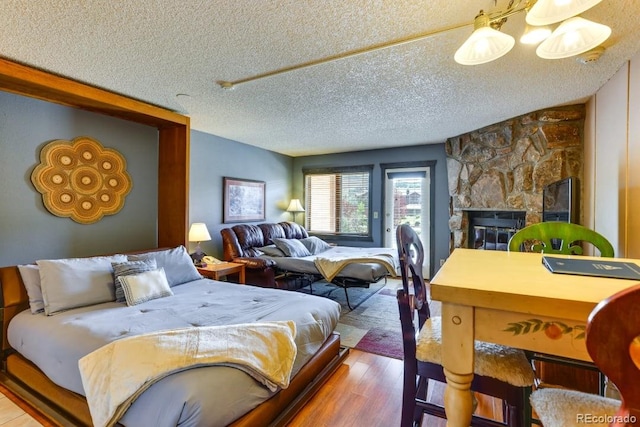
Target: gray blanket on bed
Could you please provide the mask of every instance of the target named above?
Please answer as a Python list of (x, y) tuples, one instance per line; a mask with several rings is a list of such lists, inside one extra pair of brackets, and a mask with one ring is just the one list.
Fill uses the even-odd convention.
[[(293, 368), (293, 376), (308, 361), (334, 329), (340, 316), (340, 305), (329, 299), (285, 291), (232, 284), (203, 279), (171, 288), (175, 296), (155, 300), (131, 307), (117, 303), (107, 303), (67, 311), (54, 316), (34, 315), (27, 311), (16, 316), (9, 325), (8, 338), (11, 346), (34, 363), (58, 385), (84, 395), (78, 364), (79, 359), (106, 344), (120, 338), (166, 329), (246, 323), (277, 320), (294, 320), (297, 332), (296, 338), (297, 354)], [(193, 369), (170, 375), (150, 387), (135, 401), (120, 421), (125, 426), (221, 426), (228, 424), (270, 397), (273, 393), (249, 375), (238, 369), (222, 366)]]

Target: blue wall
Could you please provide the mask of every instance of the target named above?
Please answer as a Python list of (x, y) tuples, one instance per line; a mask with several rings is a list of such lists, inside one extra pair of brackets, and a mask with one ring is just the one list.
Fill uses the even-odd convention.
[[(157, 240), (157, 196), (158, 132), (155, 128), (16, 95), (0, 92), (0, 266), (31, 262), (37, 259), (80, 256), (155, 247)], [(89, 136), (101, 142), (103, 146), (116, 149), (126, 158), (128, 171), (133, 181), (133, 188), (126, 198), (124, 208), (115, 215), (105, 217), (95, 224), (85, 225), (77, 223), (68, 218), (55, 217), (45, 209), (41, 196), (35, 189), (30, 180), (31, 173), (39, 161), (39, 154), (42, 147), (52, 140), (61, 139), (69, 140), (79, 136)]]
[[(291, 196), (291, 182), (292, 158), (266, 150), (197, 131), (191, 131), (190, 197), (190, 222), (205, 222), (213, 240), (201, 243), (203, 251), (218, 258), (222, 258), (222, 243), (220, 232), (222, 228), (234, 226), (234, 224), (223, 224), (223, 177), (228, 177), (264, 181), (266, 185), (266, 193), (265, 222), (277, 222), (291, 220), (291, 214), (285, 212)], [(190, 244), (190, 250), (194, 250), (196, 244)]]
[(294, 158), (293, 163), (293, 177), (292, 196), (304, 200), (303, 168), (352, 166), (374, 164), (373, 177), (372, 210), (381, 213), (377, 219), (372, 219), (373, 223), (372, 230), (373, 242), (355, 242), (339, 241), (343, 245), (383, 247), (382, 226), (382, 216), (383, 208), (382, 201), (383, 185), (380, 164), (426, 161), (437, 161), (434, 169), (435, 191), (434, 248), (435, 270), (439, 267), (439, 259), (446, 259), (449, 255), (449, 241), (450, 233), (448, 224), (449, 218), (449, 199), (444, 144), (426, 145), (354, 152)]
[[(149, 248), (157, 246), (157, 184), (158, 135), (155, 128), (33, 99), (0, 92), (0, 235), (0, 266), (31, 262), (37, 259), (81, 256)], [(204, 252), (217, 257), (223, 256), (220, 230), (234, 224), (222, 224), (223, 176), (266, 181), (266, 222), (292, 220), (291, 214), (285, 211), (290, 198), (303, 196), (302, 167), (312, 167), (375, 164), (373, 179), (373, 209), (382, 213), (381, 174), (379, 164), (423, 160), (435, 160), (436, 213), (435, 224), (435, 260), (448, 257), (448, 199), (444, 148), (442, 144), (294, 158), (201, 132), (191, 131), (190, 195), (189, 222), (206, 222), (212, 241), (201, 243)], [(44, 208), (41, 197), (30, 181), (31, 172), (38, 163), (40, 149), (53, 139), (72, 139), (79, 136), (89, 136), (122, 153), (127, 161), (127, 168), (134, 184), (121, 211), (94, 224), (86, 225), (52, 215)], [(373, 225), (373, 241), (365, 244), (372, 246), (381, 246), (381, 226), (378, 218)]]

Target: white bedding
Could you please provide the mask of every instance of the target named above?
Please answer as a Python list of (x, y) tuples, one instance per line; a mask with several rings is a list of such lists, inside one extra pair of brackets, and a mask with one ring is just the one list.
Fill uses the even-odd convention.
[[(322, 275), (316, 265), (316, 258), (334, 259), (377, 257), (384, 256), (385, 260), (392, 264), (392, 267), (396, 272), (395, 276), (399, 274), (399, 263), (396, 249), (386, 248), (374, 248), (339, 246), (335, 246), (328, 250), (314, 255), (303, 257), (278, 257), (263, 255), (261, 257), (270, 259), (275, 261), (278, 269), (298, 273)], [(335, 277), (356, 279), (368, 282), (376, 282), (385, 276), (390, 275), (386, 265), (378, 262), (360, 262), (358, 263), (351, 263), (341, 268)]]
[[(153, 300), (130, 308), (121, 303), (107, 303), (66, 311), (53, 316), (34, 315), (28, 310), (14, 317), (8, 328), (8, 340), (12, 347), (34, 363), (58, 385), (84, 395), (78, 364), (79, 359), (102, 346), (117, 339), (160, 330), (278, 320), (293, 320), (296, 325), (297, 356), (293, 368), (293, 376), (308, 361), (334, 329), (340, 316), (340, 305), (328, 299), (292, 292), (239, 285), (203, 279), (173, 287), (174, 296)], [(148, 425), (167, 426), (205, 426), (226, 425), (270, 397), (272, 393), (244, 372), (230, 367), (216, 366), (185, 371), (168, 376), (152, 386), (137, 399), (121, 421), (126, 426)]]

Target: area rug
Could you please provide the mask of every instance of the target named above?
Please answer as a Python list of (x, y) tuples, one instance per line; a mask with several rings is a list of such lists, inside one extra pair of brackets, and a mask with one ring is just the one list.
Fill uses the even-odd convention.
[[(341, 336), (341, 344), (347, 347), (398, 359), (403, 359), (402, 338), (396, 296), (396, 290), (402, 286), (401, 280), (393, 279), (388, 279), (386, 283), (382, 280), (375, 284), (371, 284), (369, 288), (348, 288), (349, 300), (354, 309), (350, 310), (346, 303), (344, 290), (333, 285), (321, 281), (313, 284), (313, 294), (326, 296), (340, 303), (342, 308), (340, 320), (336, 330)], [(308, 288), (303, 288), (303, 291), (308, 292)]]
[[(371, 284), (369, 288), (348, 288), (349, 299), (354, 310), (350, 310), (347, 305), (343, 289), (322, 281), (313, 284), (313, 294), (327, 297), (341, 303), (341, 316), (335, 331), (341, 333), (341, 345), (363, 351), (397, 359), (403, 359), (402, 336), (396, 296), (397, 290), (402, 287), (402, 281), (398, 279), (387, 279), (386, 283), (382, 280), (375, 284)], [(432, 316), (440, 316), (440, 303), (436, 301), (431, 301), (430, 306)], [(309, 287), (301, 289), (303, 291), (309, 293)]]

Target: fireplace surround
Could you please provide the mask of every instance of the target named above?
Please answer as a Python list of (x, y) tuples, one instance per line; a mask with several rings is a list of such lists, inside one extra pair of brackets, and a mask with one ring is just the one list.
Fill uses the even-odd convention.
[(585, 106), (581, 104), (536, 111), (462, 135), (450, 138), (445, 143), (450, 204), (449, 226), (451, 233), (450, 250), (460, 247), (475, 247), (476, 235), (469, 239), (469, 212), (491, 212), (490, 217), (513, 211), (524, 213), (524, 219), (520, 219), (522, 226), (540, 222), (542, 215), (542, 194), (544, 186), (552, 182), (572, 176), (582, 178), (583, 166), (583, 138)]

